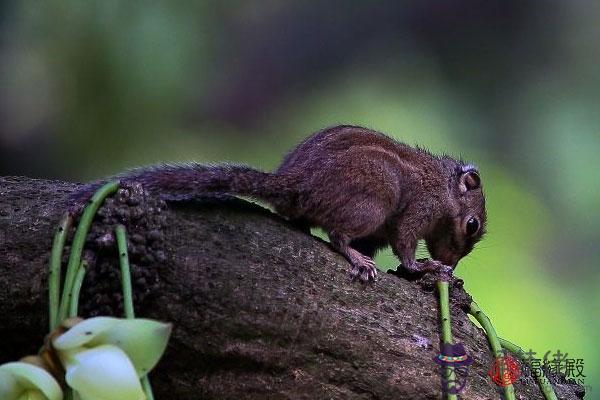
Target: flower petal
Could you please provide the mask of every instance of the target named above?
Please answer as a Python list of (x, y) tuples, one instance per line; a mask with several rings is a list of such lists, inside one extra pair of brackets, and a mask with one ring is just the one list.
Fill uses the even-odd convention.
[(33, 390), (29, 390), (19, 396), (17, 400), (45, 400), (47, 399), (41, 392)]
[(67, 365), (66, 380), (69, 386), (78, 392), (82, 399), (99, 400), (144, 400), (145, 396), (133, 365), (125, 353), (117, 347), (110, 345), (103, 345), (77, 353), (73, 358), (74, 362)]
[(96, 317), (94, 318), (87, 319), (77, 324), (61, 335), (54, 339), (53, 346), (58, 350), (70, 349), (84, 345), (92, 341), (95, 337), (118, 324), (121, 320), (117, 318), (107, 317)]
[(158, 362), (165, 350), (171, 333), (172, 325), (148, 319), (120, 319), (118, 324), (96, 336), (88, 345), (91, 346), (106, 344), (111, 344), (119, 347), (125, 352), (133, 364), (139, 377), (146, 375)]
[(0, 399), (13, 400), (17, 399), (22, 390), (19, 387), (17, 379), (13, 375), (9, 373), (4, 371), (0, 371)]
[[(35, 399), (35, 393), (42, 395), (41, 399), (48, 400), (62, 400), (63, 396), (62, 390), (56, 381), (48, 372), (41, 368), (33, 365), (21, 362), (12, 362), (0, 366), (0, 398), (5, 399), (20, 399), (23, 395), (34, 396), (30, 398)], [(10, 379), (5, 377), (10, 375)], [(11, 388), (10, 385), (16, 385)]]

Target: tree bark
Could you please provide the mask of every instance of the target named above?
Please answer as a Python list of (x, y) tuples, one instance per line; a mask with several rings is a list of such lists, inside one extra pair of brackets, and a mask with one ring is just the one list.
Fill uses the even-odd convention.
[[(242, 200), (220, 197), (194, 202), (164, 204), (133, 186), (122, 190), (100, 210), (86, 246), (86, 256), (93, 264), (83, 286), (81, 308), (85, 316), (120, 312), (117, 260), (111, 234), (114, 224), (123, 222), (128, 228), (137, 315), (172, 322), (174, 330), (167, 352), (151, 376), (156, 399), (440, 399), (441, 393), (440, 373), (432, 358), (439, 352), (438, 306), (435, 293), (424, 291), (419, 285), (390, 274), (380, 273), (377, 283), (366, 285), (350, 282), (346, 274), (348, 263), (324, 242), (300, 230), (268, 210)], [(67, 207), (69, 194), (83, 187), (79, 184), (14, 177), (0, 178), (0, 364), (37, 351), (47, 331), (47, 266), (54, 230)], [(486, 374), (493, 360), (484, 335), (456, 305), (451, 310), (454, 340), (463, 344), (474, 361), (470, 368), (466, 387), (459, 397), (463, 399), (500, 399), (499, 391)], [(520, 399), (543, 399), (532, 377), (520, 379), (514, 387)], [(560, 399), (576, 399), (576, 387), (564, 384), (555, 386)]]

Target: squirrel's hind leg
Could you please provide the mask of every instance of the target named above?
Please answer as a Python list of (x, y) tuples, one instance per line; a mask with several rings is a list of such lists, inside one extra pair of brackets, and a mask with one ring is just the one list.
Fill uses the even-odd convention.
[(329, 232), (329, 236), (332, 247), (345, 257), (350, 262), (352, 266), (349, 272), (350, 277), (354, 280), (358, 279), (363, 282), (373, 281), (377, 275), (377, 269), (373, 259), (361, 253), (357, 250), (350, 247), (351, 240), (349, 236), (335, 232)]
[(389, 245), (388, 241), (377, 237), (363, 237), (365, 238), (355, 239), (350, 242), (350, 247), (357, 250), (362, 254), (370, 258), (374, 258), (377, 252), (382, 249)]

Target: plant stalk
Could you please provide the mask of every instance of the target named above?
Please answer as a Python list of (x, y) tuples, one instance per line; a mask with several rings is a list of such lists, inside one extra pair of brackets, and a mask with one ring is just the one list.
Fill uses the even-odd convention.
[[(489, 319), (478, 306), (474, 301), (470, 305), (469, 313), (475, 318), (484, 329), (493, 354), (494, 360), (504, 356), (501, 345), (495, 330), (490, 320)], [(505, 400), (515, 400), (514, 386), (511, 383), (503, 387)]]
[(61, 265), (64, 247), (69, 230), (72, 224), (73, 218), (69, 213), (65, 213), (62, 218), (56, 231), (53, 241), (49, 264), (49, 276), (48, 280), (49, 288), (49, 328), (51, 333), (57, 327), (58, 313), (59, 311), (60, 299), (59, 295), (60, 291)]
[[(449, 282), (442, 280), (436, 282), (439, 294), (441, 334), (442, 344), (452, 344), (451, 321), (449, 303)], [(448, 382), (455, 380), (455, 372), (453, 367), (445, 367), (445, 370), (444, 374)], [(457, 400), (457, 395), (455, 394), (447, 393), (447, 400)], [(447, 390), (450, 390), (450, 382), (448, 387)]]
[(126, 318), (130, 319), (135, 318), (133, 302), (132, 291), (130, 268), (128, 257), (126, 233), (125, 227), (122, 225), (118, 225), (115, 229), (115, 234), (119, 253), (119, 257), (121, 273), (121, 280), (123, 295), (124, 313)]
[(529, 361), (527, 359), (525, 353), (522, 348), (515, 344), (507, 340), (500, 338), (498, 338), (502, 347), (507, 350), (516, 355), (523, 363), (527, 364), (535, 377), (537, 381), (545, 400), (558, 400), (558, 399), (550, 382), (544, 375), (542, 369), (540, 368), (540, 374), (534, 373), (533, 368)]
[(59, 324), (64, 320), (69, 310), (69, 295), (72, 291), (77, 271), (80, 265), (82, 253), (86, 237), (96, 212), (105, 198), (116, 191), (119, 185), (119, 181), (114, 181), (106, 184), (96, 191), (90, 200), (89, 204), (85, 208), (82, 215), (72, 243), (71, 252), (67, 266), (63, 290), (57, 319), (56, 323)]
[(81, 287), (87, 270), (88, 264), (84, 259), (81, 263), (76, 275), (74, 284), (72, 290), (70, 294), (70, 300), (69, 317), (76, 317), (78, 314), (78, 307)]
[[(127, 319), (131, 319), (135, 318), (132, 293), (131, 277), (128, 257), (126, 231), (125, 227), (122, 225), (118, 225), (115, 229), (115, 234), (118, 248), (121, 273), (121, 278), (124, 306), (124, 314)], [(148, 375), (141, 378), (141, 384), (147, 400), (154, 400), (152, 389)]]

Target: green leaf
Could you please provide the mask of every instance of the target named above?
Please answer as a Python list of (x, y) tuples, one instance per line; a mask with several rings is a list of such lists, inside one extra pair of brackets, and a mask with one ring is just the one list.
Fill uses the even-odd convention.
[(87, 319), (77, 324), (52, 341), (54, 346), (58, 351), (72, 349), (86, 345), (87, 345), (100, 334), (104, 333), (111, 328), (119, 324), (121, 320), (117, 318), (107, 317), (97, 317), (93, 318)]
[(139, 377), (146, 375), (149, 371), (155, 367), (165, 350), (172, 330), (172, 325), (148, 319), (126, 319), (118, 321), (119, 323), (108, 330), (96, 336), (90, 345), (112, 344), (119, 347), (127, 354), (134, 366)]
[(82, 349), (88, 349), (107, 344), (117, 346), (125, 352), (132, 362), (139, 377), (145, 376), (158, 362), (165, 350), (171, 333), (172, 325), (148, 319), (122, 319), (107, 317), (95, 317), (81, 322), (54, 340), (54, 347), (58, 350), (61, 360), (66, 363), (70, 363), (72, 357), (76, 356)]

